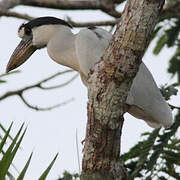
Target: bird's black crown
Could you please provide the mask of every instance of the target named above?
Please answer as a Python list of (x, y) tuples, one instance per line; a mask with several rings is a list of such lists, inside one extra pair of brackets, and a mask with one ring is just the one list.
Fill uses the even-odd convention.
[(24, 27), (26, 29), (31, 29), (35, 27), (37, 27), (43, 25), (52, 25), (59, 24), (67, 26), (71, 28), (73, 27), (70, 24), (63, 20), (55, 17), (45, 16), (47, 17), (40, 17), (32, 20), (25, 24), (23, 24), (20, 26), (18, 31), (19, 31)]

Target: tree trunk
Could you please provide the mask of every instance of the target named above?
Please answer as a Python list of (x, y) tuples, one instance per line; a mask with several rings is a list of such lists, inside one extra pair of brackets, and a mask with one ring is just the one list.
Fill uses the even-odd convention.
[(123, 124), (123, 115), (125, 111), (125, 107), (124, 104), (133, 80), (137, 72), (146, 48), (149, 43), (151, 35), (158, 19), (158, 17), (164, 3), (164, 0), (127, 0), (125, 8), (123, 12), (121, 20), (110, 44), (100, 62), (96, 64), (96, 65), (90, 74), (88, 82), (89, 83), (88, 88), (88, 118), (85, 142), (82, 168), (83, 170), (82, 175), (82, 179), (99, 180), (97, 179), (110, 180), (115, 180), (113, 179), (122, 180), (127, 179), (127, 174), (125, 169), (124, 169), (120, 160), (120, 146), (121, 132)]

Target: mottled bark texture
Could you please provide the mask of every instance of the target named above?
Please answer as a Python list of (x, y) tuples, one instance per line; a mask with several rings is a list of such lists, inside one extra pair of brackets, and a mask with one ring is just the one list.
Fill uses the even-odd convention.
[(127, 174), (120, 161), (120, 144), (121, 132), (123, 124), (124, 105), (127, 95), (142, 59), (145, 50), (149, 42), (154, 28), (157, 22), (159, 14), (165, 1), (163, 0), (127, 0), (125, 8), (123, 12), (121, 20), (110, 44), (100, 62), (96, 64), (96, 65), (90, 74), (88, 82), (89, 83), (88, 88), (88, 120), (84, 150), (82, 179), (86, 179), (95, 180), (99, 179), (108, 180), (113, 180), (115, 179), (120, 180), (127, 179)]

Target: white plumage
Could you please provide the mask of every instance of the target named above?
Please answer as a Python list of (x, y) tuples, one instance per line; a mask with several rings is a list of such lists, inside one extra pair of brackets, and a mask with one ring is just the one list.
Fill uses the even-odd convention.
[[(126, 102), (128, 105), (132, 105), (128, 111), (129, 113), (137, 118), (145, 120), (151, 127), (157, 127), (161, 126), (168, 127), (172, 124), (172, 114), (170, 109), (168, 105), (162, 96), (150, 72), (147, 68), (143, 62), (140, 66), (139, 70), (134, 80), (128, 96)], [(76, 50), (80, 66), (81, 71), (87, 76), (89, 71), (93, 66), (100, 58), (102, 56), (112, 37), (112, 35), (106, 31), (102, 29), (97, 28), (97, 29), (92, 30), (101, 35), (101, 37), (99, 37), (89, 29), (84, 29), (79, 32), (75, 40)]]
[[(112, 37), (110, 33), (100, 28), (89, 28), (81, 30), (79, 33), (74, 35), (71, 31), (71, 27), (61, 20), (65, 24), (59, 23), (57, 18), (57, 23), (52, 23), (48, 22), (53, 18), (46, 17), (36, 19), (26, 24), (19, 29), (19, 33), (21, 36), (25, 43), (27, 38), (28, 39), (32, 38), (32, 47), (37, 49), (42, 47), (47, 46), (47, 50), (50, 57), (55, 61), (60, 64), (70, 67), (75, 70), (79, 72), (84, 83), (86, 86), (86, 79), (91, 68), (93, 68), (94, 64), (99, 61), (110, 41)], [(147, 68), (144, 63), (142, 63), (136, 76), (134, 80), (126, 101), (129, 106), (128, 112), (136, 118), (145, 120), (151, 127), (156, 127), (163, 126), (167, 128), (171, 126), (173, 122), (172, 114), (171, 110), (161, 94), (151, 74)], [(18, 57), (19, 59), (17, 63), (18, 47), (14, 52), (7, 67), (7, 71), (12, 70), (24, 62), (25, 57)], [(25, 31), (27, 27), (31, 29), (31, 32), (28, 36)], [(31, 51), (27, 56), (27, 51), (26, 54), (27, 58), (33, 53)], [(47, 24), (47, 19), (44, 18), (49, 18)], [(19, 62), (22, 58), (22, 63)], [(24, 36), (22, 37), (22, 33)], [(22, 52), (22, 46), (21, 49)]]

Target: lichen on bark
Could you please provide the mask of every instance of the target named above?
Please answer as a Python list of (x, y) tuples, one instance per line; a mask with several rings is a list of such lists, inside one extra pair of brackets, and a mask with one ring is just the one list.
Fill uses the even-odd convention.
[[(137, 72), (146, 48), (150, 40), (151, 35), (158, 19), (158, 17), (164, 3), (164, 0), (127, 0), (126, 5), (116, 31), (110, 44), (99, 63), (96, 64), (89, 76), (88, 85), (88, 119), (84, 149), (83, 166), (82, 164), (83, 170), (82, 179), (106, 179), (110, 180), (116, 179), (120, 180), (127, 179), (127, 174), (120, 161), (120, 142), (123, 123), (123, 115), (125, 112), (125, 107), (124, 105), (133, 80)], [(98, 176), (98, 178), (94, 177)]]

